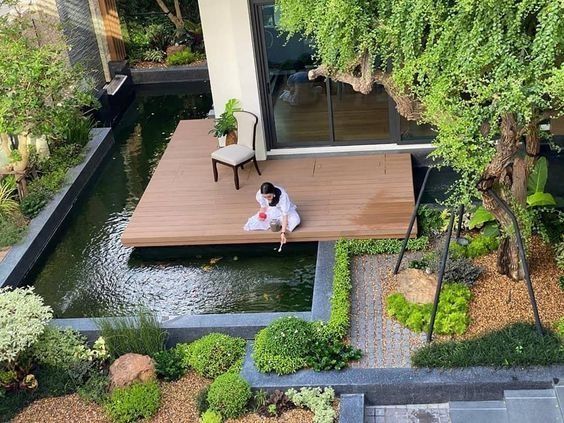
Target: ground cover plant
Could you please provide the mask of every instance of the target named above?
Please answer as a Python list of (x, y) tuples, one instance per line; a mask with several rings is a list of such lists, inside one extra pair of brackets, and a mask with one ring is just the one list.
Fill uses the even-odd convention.
[[(469, 323), (468, 309), (471, 296), (471, 291), (466, 285), (460, 284), (448, 283), (442, 286), (434, 327), (434, 332), (438, 334), (450, 335), (455, 334), (459, 335), (464, 333), (468, 327)], [(402, 294), (395, 293), (388, 296), (386, 300), (386, 311), (389, 316), (395, 318), (404, 326), (415, 332), (422, 332), (428, 330), (433, 304), (418, 304), (408, 302)]]
[(546, 333), (543, 337), (537, 333), (535, 327), (529, 324), (519, 323), (472, 339), (457, 341), (435, 342), (418, 350), (412, 357), (412, 364), (417, 367), (438, 367), (443, 368), (481, 366), (506, 367), (560, 364), (564, 363), (564, 351), (562, 340), (550, 330), (545, 328)]
[(315, 388), (307, 388), (303, 387), (298, 391), (291, 389), (286, 392), (287, 397), (298, 406), (306, 407), (314, 413), (314, 423), (333, 423), (336, 417), (336, 413), (332, 406), (335, 397), (334, 390), (331, 388), (320, 389), (319, 387)]
[(217, 377), (212, 383), (209, 388), (207, 399), (210, 408), (226, 418), (235, 418), (243, 414), (252, 395), (249, 383), (239, 375), (234, 373), (226, 373)]
[(159, 408), (161, 396), (158, 384), (154, 381), (150, 381), (143, 383), (135, 383), (130, 386), (123, 388), (117, 388), (113, 391), (108, 400), (105, 404), (105, 408), (114, 423), (128, 423), (137, 421), (141, 419), (147, 419), (153, 416)]

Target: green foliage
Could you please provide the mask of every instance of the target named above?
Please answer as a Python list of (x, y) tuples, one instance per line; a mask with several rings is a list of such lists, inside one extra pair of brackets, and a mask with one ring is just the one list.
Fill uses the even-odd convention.
[(474, 258), (482, 256), (487, 254), (497, 249), (499, 245), (499, 240), (495, 237), (490, 237), (483, 234), (479, 234), (471, 240), (470, 244), (466, 247), (466, 251), (465, 255), (469, 258)]
[(562, 241), (555, 246), (555, 260), (558, 268), (562, 270), (564, 270), (564, 241)]
[(140, 419), (147, 419), (153, 416), (157, 411), (160, 405), (160, 399), (161, 395), (158, 385), (155, 381), (151, 381), (144, 383), (136, 383), (128, 387), (115, 389), (111, 394), (109, 399), (105, 405), (106, 411), (114, 423), (125, 423), (134, 422)]
[(0, 219), (7, 219), (19, 209), (18, 202), (13, 199), (15, 188), (13, 181), (14, 180), (9, 178), (0, 179)]
[(157, 319), (154, 315), (146, 311), (142, 311), (135, 317), (106, 318), (98, 320), (96, 322), (100, 330), (101, 335), (105, 340), (110, 356), (115, 359), (124, 354), (129, 353), (134, 353), (153, 356), (160, 351), (164, 351), (167, 333), (161, 328)]
[(339, 340), (332, 339), (328, 339), (324, 337), (319, 337), (312, 343), (311, 350), (306, 359), (308, 367), (312, 368), (316, 371), (335, 370), (341, 370), (346, 367), (350, 361), (359, 360), (362, 356), (362, 351), (351, 346)]
[(564, 292), (564, 276), (560, 276), (558, 282), (560, 288), (562, 292), (563, 290)]
[(494, 216), (482, 206), (479, 206), (474, 212), (468, 224), (469, 229), (481, 228), (487, 223), (495, 220)]
[(556, 322), (555, 327), (556, 333), (563, 341), (564, 339), (564, 317), (562, 317)]
[(47, 323), (52, 317), (52, 311), (50, 307), (44, 305), (43, 298), (35, 294), (32, 287), (28, 288), (17, 288), (12, 290), (5, 288), (0, 288), (0, 363), (5, 363), (12, 364), (16, 363), (21, 354), (27, 351), (40, 337), (44, 330)]
[[(447, 282), (456, 283), (460, 283), (468, 286), (472, 286), (483, 272), (482, 268), (474, 264), (472, 261), (465, 258), (453, 259), (448, 258), (446, 265), (444, 276), (444, 280)], [(438, 260), (433, 265), (432, 270), (436, 273), (438, 270)]]
[(63, 126), (63, 138), (70, 145), (74, 144), (83, 147), (90, 141), (91, 135), (91, 131), (94, 125), (92, 118), (86, 117), (79, 113), (74, 113)]
[(232, 98), (227, 101), (224, 107), (224, 111), (215, 121), (214, 127), (209, 133), (218, 138), (225, 136), (231, 132), (237, 129), (237, 122), (233, 114), (236, 111), (241, 111), (241, 106), (240, 102), (236, 99)]
[(223, 420), (221, 414), (220, 415), (217, 411), (211, 410), (207, 410), (201, 415), (200, 422), (203, 423), (222, 423)]
[(37, 216), (41, 210), (45, 207), (50, 198), (50, 193), (44, 190), (36, 190), (31, 192), (22, 200), (20, 205), (22, 213), (28, 218), (31, 219)]
[(436, 367), (445, 368), (479, 366), (500, 366), (504, 367), (560, 364), (564, 363), (564, 349), (561, 341), (554, 333), (547, 331), (543, 337), (537, 333), (534, 326), (529, 324), (520, 323), (512, 325), (500, 330), (492, 332), (480, 337), (461, 341), (437, 342), (419, 349), (412, 357), (412, 364), (417, 367)]
[(92, 373), (89, 378), (83, 385), (78, 388), (77, 392), (81, 398), (88, 402), (93, 402), (102, 406), (105, 403), (108, 397), (110, 382), (108, 375), (103, 371)]
[(164, 51), (157, 49), (151, 49), (153, 50), (148, 50), (143, 53), (143, 58), (145, 61), (149, 61), (153, 62), (160, 63), (164, 61), (166, 55)]
[(314, 414), (313, 423), (333, 423), (336, 417), (336, 413), (333, 407), (333, 402), (335, 397), (334, 390), (329, 387), (322, 389), (318, 387), (316, 388), (307, 388), (303, 387), (299, 392), (294, 389), (287, 390), (286, 394), (294, 404), (301, 407), (305, 407), (311, 410)]
[(328, 331), (332, 332), (336, 338), (341, 339), (345, 337), (350, 326), (350, 316), (351, 300), (350, 298), (352, 286), (350, 271), (350, 265), (349, 242), (344, 240), (338, 240), (335, 246), (335, 259), (333, 281), (332, 295), (330, 300), (331, 304), (331, 312), (328, 324)]
[(181, 352), (185, 366), (193, 368), (198, 374), (208, 378), (214, 378), (226, 372), (233, 370), (240, 370), (245, 353), (245, 349), (246, 343), (244, 339), (231, 337), (220, 333), (212, 333), (188, 345), (184, 344), (177, 346)]
[(173, 53), (167, 57), (166, 61), (167, 65), (172, 66), (187, 65), (196, 61), (200, 59), (200, 54), (195, 53), (188, 49)]
[(232, 373), (227, 373), (218, 376), (210, 386), (207, 398), (211, 409), (216, 411), (226, 418), (235, 418), (241, 415), (244, 411), (246, 406), (252, 395), (249, 383), (238, 374)]
[(186, 373), (186, 368), (183, 363), (183, 355), (178, 348), (174, 348), (157, 352), (153, 356), (155, 363), (156, 372), (159, 377), (166, 381), (174, 381), (179, 379)]
[(419, 236), (436, 236), (442, 232), (443, 232), (443, 221), (441, 217), (441, 210), (437, 208), (426, 205), (423, 205), (418, 209), (417, 220), (419, 228)]
[(527, 204), (532, 207), (545, 206), (551, 206), (556, 205), (556, 201), (552, 195), (544, 192), (545, 187), (548, 179), (548, 160), (544, 157), (540, 157), (536, 162), (527, 182), (527, 190), (528, 194), (527, 199)]
[(9, 21), (3, 20), (0, 24), (0, 46), (3, 56), (0, 67), (0, 133), (44, 135), (55, 137), (61, 134), (56, 124), (82, 107), (94, 105), (93, 84), (84, 70), (77, 66), (73, 67), (68, 65), (66, 45), (59, 43), (38, 43), (21, 35), (28, 29), (18, 18)]
[(198, 411), (198, 415), (203, 413), (209, 409), (209, 403), (207, 398), (209, 390), (209, 385), (200, 390), (197, 395), (195, 400)]
[[(438, 306), (434, 328), (435, 333), (440, 334), (463, 334), (466, 330), (469, 324), (468, 307), (471, 296), (471, 292), (467, 286), (460, 284), (445, 284), (442, 288)], [(428, 330), (432, 309), (432, 304), (417, 304), (408, 302), (403, 295), (398, 292), (387, 297), (386, 306), (386, 310), (389, 316), (396, 318), (401, 324), (415, 332), (422, 332)]]
[(284, 317), (276, 320), (257, 334), (255, 341), (253, 355), (253, 359), (258, 370), (262, 372), (275, 372), (280, 375), (294, 372), (306, 366), (307, 362), (307, 357), (310, 351), (313, 337), (313, 331), (311, 325), (307, 322), (295, 317)]
[(546, 244), (556, 244), (562, 241), (561, 237), (564, 232), (564, 211), (558, 209), (553, 207), (540, 207), (531, 209), (532, 217), (532, 231), (540, 236)]
[(0, 216), (0, 249), (6, 247), (13, 245), (19, 242), (22, 238), (26, 230), (26, 226), (24, 222), (15, 215), (8, 217)]

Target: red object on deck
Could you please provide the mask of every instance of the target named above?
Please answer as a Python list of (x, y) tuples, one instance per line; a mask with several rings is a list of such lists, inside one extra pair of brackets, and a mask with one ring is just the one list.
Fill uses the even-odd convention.
[(260, 212), (259, 215), (258, 215), (261, 220), (265, 220), (267, 218), (267, 214), (263, 212)]

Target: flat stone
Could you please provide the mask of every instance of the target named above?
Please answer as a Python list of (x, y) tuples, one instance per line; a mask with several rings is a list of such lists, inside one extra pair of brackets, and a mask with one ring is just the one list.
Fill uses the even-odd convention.
[(436, 290), (437, 282), (435, 275), (427, 274), (425, 271), (417, 269), (407, 269), (400, 272), (397, 277), (398, 283), (398, 292), (404, 295), (408, 302), (425, 304), (433, 302)]
[(149, 356), (131, 353), (128, 353), (118, 358), (110, 367), (109, 372), (111, 389), (127, 386), (135, 382), (145, 382), (156, 379), (156, 374), (153, 360)]
[(365, 418), (365, 407), (364, 394), (345, 394), (340, 397), (340, 410), (339, 423), (351, 423), (364, 422)]
[(531, 390), (505, 391), (506, 405), (510, 423), (527, 423), (532, 422), (555, 423), (563, 423), (563, 419), (554, 390)]

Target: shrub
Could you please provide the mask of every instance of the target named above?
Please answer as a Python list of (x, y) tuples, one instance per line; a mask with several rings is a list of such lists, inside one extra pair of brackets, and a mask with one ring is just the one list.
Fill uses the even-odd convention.
[(221, 414), (213, 410), (206, 410), (202, 415), (200, 421), (202, 423), (222, 423), (223, 420)]
[(210, 386), (207, 398), (211, 409), (220, 413), (223, 417), (230, 418), (235, 418), (239, 416), (243, 413), (248, 402), (252, 395), (249, 383), (239, 375), (234, 373), (226, 373), (219, 376)]
[(51, 195), (48, 191), (42, 190), (37, 189), (37, 190), (30, 192), (27, 196), (23, 198), (20, 204), (21, 210), (24, 216), (30, 219), (36, 217), (39, 213), (45, 206), (49, 200)]
[(346, 344), (342, 341), (334, 338), (328, 339), (324, 337), (316, 338), (312, 345), (311, 351), (307, 357), (307, 365), (316, 371), (331, 370), (341, 370), (346, 367), (350, 361), (359, 360), (362, 356), (362, 351)]
[(482, 234), (475, 236), (470, 243), (466, 248), (466, 256), (470, 258), (474, 258), (482, 256), (487, 254), (497, 249), (499, 245), (499, 240), (495, 237), (489, 236)]
[(276, 320), (257, 334), (254, 345), (253, 358), (258, 370), (262, 372), (275, 372), (280, 375), (294, 372), (299, 369), (305, 367), (307, 363), (307, 357), (310, 352), (313, 335), (313, 331), (311, 325), (307, 322), (295, 317), (285, 317)]
[(32, 354), (38, 364), (64, 368), (68, 368), (72, 362), (86, 359), (83, 353), (86, 349), (85, 344), (87, 339), (79, 333), (71, 329), (64, 330), (53, 327), (47, 326), (37, 342), (32, 346)]
[(90, 141), (91, 135), (91, 131), (94, 125), (93, 119), (84, 116), (77, 112), (76, 114), (72, 115), (65, 124), (63, 130), (63, 136), (67, 143), (77, 145), (83, 147)]
[(105, 406), (106, 411), (114, 422), (119, 423), (127, 423), (136, 421), (142, 418), (147, 419), (153, 416), (158, 410), (160, 403), (160, 393), (158, 385), (155, 381), (151, 381), (144, 383), (136, 383), (128, 387), (115, 389), (111, 394), (109, 399)]
[(294, 407), (294, 404), (290, 400), (288, 396), (283, 392), (279, 390), (275, 390), (271, 395), (264, 399), (261, 404), (257, 407), (257, 411), (259, 415), (266, 417), (270, 417), (279, 416), (283, 413)]
[[(475, 264), (467, 258), (462, 258), (454, 259), (448, 258), (445, 269), (444, 278), (445, 282), (459, 283), (471, 286), (476, 282), (483, 271), (483, 269)], [(431, 270), (436, 273), (439, 268), (439, 260), (433, 262), (431, 266)]]
[(155, 364), (156, 371), (158, 376), (166, 381), (174, 381), (179, 379), (186, 373), (186, 368), (183, 364), (183, 356), (177, 348), (160, 351), (154, 354), (153, 357)]
[(554, 333), (547, 330), (543, 337), (536, 332), (534, 325), (518, 323), (476, 338), (460, 341), (436, 342), (419, 349), (412, 357), (412, 364), (417, 367), (433, 367), (448, 368), (478, 366), (500, 366), (505, 367), (559, 364), (564, 363), (564, 351), (561, 340)]
[(164, 51), (157, 49), (153, 49), (149, 50), (146, 50), (143, 54), (143, 60), (159, 63), (163, 62), (164, 59), (166, 55)]
[(559, 319), (555, 325), (555, 329), (558, 336), (560, 336), (564, 341), (564, 317), (563, 317)]
[[(461, 334), (465, 332), (469, 324), (468, 307), (471, 296), (471, 292), (467, 286), (460, 284), (445, 284), (442, 288), (437, 311), (434, 328), (435, 333), (440, 334)], [(386, 310), (389, 316), (394, 317), (404, 326), (415, 332), (420, 332), (428, 330), (432, 309), (432, 304), (416, 304), (408, 302), (402, 294), (396, 293), (388, 296)]]
[(318, 387), (316, 388), (301, 388), (299, 392), (293, 389), (288, 390), (286, 394), (295, 405), (302, 407), (306, 407), (314, 413), (313, 423), (333, 423), (336, 417), (336, 413), (332, 406), (335, 396), (333, 388), (328, 387), (323, 390)]
[(157, 319), (154, 315), (146, 311), (139, 313), (137, 317), (109, 318), (97, 320), (97, 324), (100, 330), (101, 336), (105, 339), (109, 354), (115, 359), (124, 354), (132, 352), (140, 354), (153, 356), (158, 352), (164, 350), (167, 333), (161, 328)]
[(435, 236), (441, 233), (443, 228), (443, 220), (441, 216), (441, 210), (437, 208), (426, 205), (422, 205), (418, 211), (417, 217), (417, 221), (419, 228), (419, 236)]
[(555, 260), (558, 268), (562, 270), (564, 270), (564, 241), (561, 241), (563, 242), (558, 243), (555, 248)]
[(22, 219), (19, 219), (15, 216), (4, 216), (0, 215), (0, 249), (6, 247), (13, 245), (19, 242), (22, 238), (26, 230), (26, 226)]
[(246, 343), (244, 339), (231, 337), (220, 333), (212, 333), (188, 345), (178, 347), (182, 353), (185, 366), (193, 368), (198, 374), (212, 379), (230, 370), (235, 366), (240, 368), (245, 354), (245, 349)]
[(199, 391), (196, 397), (196, 404), (198, 412), (198, 414), (202, 414), (203, 413), (209, 409), (209, 403), (207, 398), (209, 390), (209, 386), (206, 386)]
[(108, 393), (110, 382), (108, 377), (105, 372), (96, 372), (91, 374), (89, 378), (83, 385), (78, 388), (78, 393), (82, 399), (87, 401), (96, 403), (100, 405), (104, 404), (108, 397)]
[(32, 287), (28, 288), (18, 288), (11, 290), (4, 288), (0, 288), (0, 362), (6, 362), (10, 364), (16, 363), (20, 355), (29, 349), (39, 338), (43, 332), (47, 323), (52, 317), (52, 311), (50, 307), (44, 305), (42, 297), (35, 294)]
[(166, 61), (169, 66), (187, 65), (199, 59), (199, 56), (188, 49), (173, 53), (167, 57)]
[(333, 336), (341, 339), (347, 335), (350, 324), (351, 292), (352, 287), (350, 269), (350, 262), (348, 242), (344, 240), (341, 240), (336, 243), (335, 250), (335, 258), (333, 282), (333, 286), (331, 300), (331, 312), (327, 327), (329, 331), (333, 333)]

